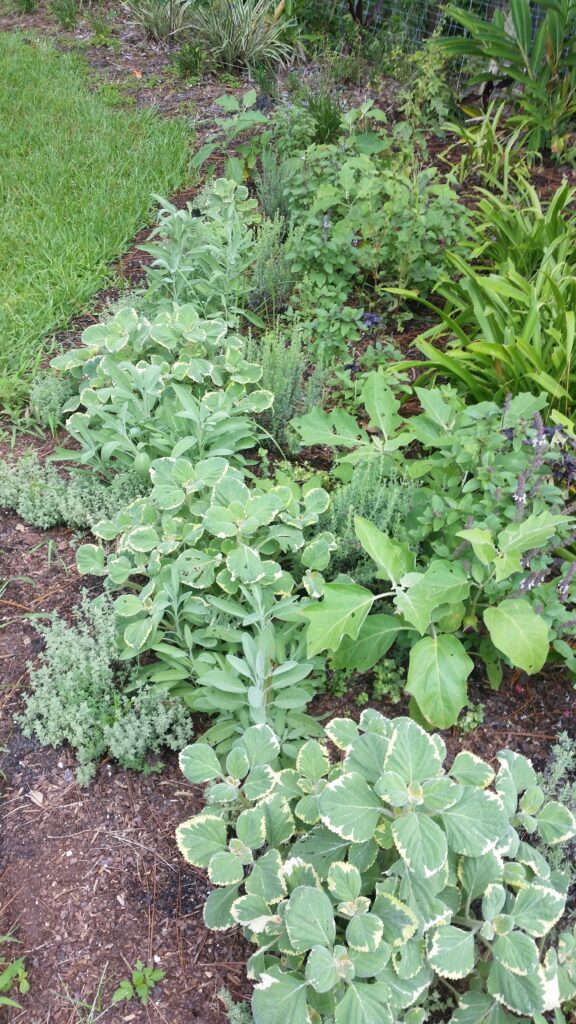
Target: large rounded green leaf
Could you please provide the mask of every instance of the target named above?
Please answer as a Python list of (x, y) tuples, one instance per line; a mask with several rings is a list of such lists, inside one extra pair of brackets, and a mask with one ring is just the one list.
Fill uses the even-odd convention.
[(498, 797), (494, 793), (476, 788), (465, 790), (460, 800), (440, 815), (446, 832), (451, 850), (470, 857), (478, 858), (492, 850), (506, 834), (509, 828), (509, 820)]
[(355, 843), (366, 842), (372, 838), (383, 811), (382, 803), (361, 775), (356, 773), (349, 773), (338, 778), (328, 784), (320, 796), (319, 804), (322, 821), (332, 831), (342, 838)]
[(308, 1024), (309, 1020), (307, 1009), (306, 991), (307, 983), (304, 979), (294, 975), (285, 973), (277, 967), (273, 967), (261, 977), (259, 984), (255, 987), (252, 1003), (254, 1024)]
[(333, 908), (330, 898), (320, 889), (310, 886), (299, 886), (292, 892), (285, 914), (286, 927), (291, 944), (299, 952), (305, 952), (315, 946), (319, 945), (331, 948), (334, 942), (336, 932)]
[(549, 632), (547, 624), (533, 609), (526, 599), (509, 599), (501, 602), (497, 607), (485, 609), (483, 617), (493, 645), (509, 659), (514, 666), (520, 668), (530, 675), (540, 671), (547, 660), (549, 649)]
[(441, 634), (435, 637), (424, 637), (413, 646), (410, 654), (407, 689), (414, 697), (422, 713), (431, 724), (440, 728), (446, 728), (454, 724), (467, 701), (467, 680), (474, 666), (460, 641), (453, 635)]
[(431, 818), (417, 812), (411, 812), (406, 815), (397, 819), (392, 825), (392, 831), (397, 849), (406, 865), (415, 875), (425, 878), (430, 878), (443, 868), (446, 862), (448, 851), (446, 837), (443, 831)]
[(456, 980), (464, 978), (473, 970), (475, 961), (474, 944), (474, 937), (472, 932), (451, 925), (447, 925), (436, 929), (429, 938), (428, 961), (437, 974), (444, 978), (451, 980)]

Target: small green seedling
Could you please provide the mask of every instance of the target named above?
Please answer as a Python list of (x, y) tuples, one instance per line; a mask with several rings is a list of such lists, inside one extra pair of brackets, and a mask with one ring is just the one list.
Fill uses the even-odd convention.
[(112, 1004), (127, 1001), (137, 997), (144, 1006), (148, 1004), (150, 995), (157, 983), (164, 978), (165, 972), (159, 969), (144, 965), (142, 961), (138, 959), (130, 979), (124, 979), (112, 995)]
[[(25, 995), (28, 991), (30, 986), (28, 981), (24, 958), (19, 958), (12, 961), (8, 961), (0, 955), (0, 1006), (8, 1006), (20, 1008), (20, 1004), (4, 994), (12, 989), (14, 984), (17, 983), (20, 994)], [(13, 936), (9, 935), (0, 935), (0, 943), (16, 942), (17, 941)]]

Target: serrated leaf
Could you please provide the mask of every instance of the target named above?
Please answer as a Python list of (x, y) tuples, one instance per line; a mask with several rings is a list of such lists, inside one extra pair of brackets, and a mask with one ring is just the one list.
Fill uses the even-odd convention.
[(474, 969), (475, 960), (474, 937), (472, 932), (451, 925), (447, 925), (436, 929), (428, 939), (428, 960), (434, 971), (442, 977), (451, 980), (463, 979)]
[(533, 936), (542, 937), (546, 935), (563, 914), (565, 905), (565, 898), (552, 887), (534, 883), (520, 889), (511, 913), (517, 926)]
[(85, 544), (79, 546), (76, 553), (76, 561), (78, 572), (82, 575), (88, 574), (92, 575), (101, 576), (106, 575), (105, 562), (105, 553), (103, 548), (93, 544)]
[(323, 946), (315, 946), (310, 952), (307, 961), (305, 974), (307, 982), (319, 993), (327, 993), (339, 982), (340, 978), (333, 953)]
[(261, 897), (269, 904), (275, 903), (282, 899), (287, 892), (282, 873), (282, 863), (279, 851), (272, 849), (268, 849), (265, 854), (253, 864), (252, 870), (245, 883), (246, 892)]
[(335, 1024), (393, 1024), (393, 1015), (389, 1005), (390, 991), (387, 985), (379, 981), (374, 983), (360, 982), (355, 981), (349, 986), (343, 999), (337, 1005), (335, 1015)]
[(502, 935), (497, 939), (492, 948), (493, 957), (497, 960), (510, 972), (523, 977), (538, 971), (539, 963), (539, 954), (537, 946), (533, 939), (519, 931), (511, 931), (507, 934)]
[(264, 932), (269, 925), (275, 922), (275, 915), (265, 900), (259, 895), (250, 893), (236, 899), (231, 909), (231, 913), (235, 922), (257, 934)]
[(441, 819), (448, 838), (450, 850), (472, 857), (484, 855), (493, 849), (507, 832), (509, 825), (508, 818), (499, 799), (491, 792), (478, 789), (466, 789), (458, 803), (440, 814)]
[(236, 834), (241, 843), (252, 850), (258, 849), (264, 844), (266, 837), (266, 816), (264, 808), (260, 806), (257, 806), (252, 808), (248, 808), (240, 813), (236, 822)]
[(418, 724), (407, 718), (396, 718), (393, 723), (393, 727), (383, 766), (384, 771), (396, 773), (407, 784), (422, 782), (438, 775), (442, 767), (441, 751), (434, 741)]
[(254, 1024), (309, 1024), (306, 995), (306, 981), (296, 975), (285, 973), (277, 967), (273, 967), (262, 975), (259, 982), (255, 987), (252, 1002), (252, 1008), (254, 1019)]
[(383, 933), (383, 923), (377, 915), (368, 913), (354, 915), (346, 929), (346, 941), (351, 950), (366, 953), (373, 953), (378, 949)]
[(519, 976), (509, 971), (494, 959), (491, 965), (487, 983), (488, 991), (492, 995), (509, 1010), (519, 1014), (528, 1014), (532, 1018), (534, 1014), (543, 1012), (545, 1004), (545, 985), (541, 970), (528, 976)]
[(215, 853), (226, 849), (227, 843), (227, 831), (225, 822), (217, 816), (204, 813), (183, 822), (178, 828), (176, 834), (178, 847), (186, 860), (197, 867), (208, 867), (211, 858)]
[(543, 842), (552, 845), (568, 841), (576, 835), (576, 819), (572, 812), (565, 806), (555, 801), (548, 801), (536, 816), (538, 832)]
[(448, 849), (444, 832), (432, 819), (415, 811), (395, 820), (392, 824), (392, 832), (397, 849), (408, 869), (419, 877), (430, 878), (443, 868), (447, 860)]
[(481, 787), (485, 788), (491, 784), (494, 779), (494, 772), (489, 764), (476, 755), (468, 751), (462, 751), (457, 754), (449, 773), (461, 784)]
[(372, 838), (382, 814), (382, 804), (362, 776), (356, 773), (348, 773), (330, 782), (321, 794), (319, 800), (320, 812), (323, 823), (340, 837), (354, 843), (366, 842)]
[(248, 757), (249, 763), (252, 768), (262, 765), (269, 765), (276, 757), (280, 749), (279, 741), (272, 729), (268, 725), (262, 724), (248, 727), (243, 734), (239, 746), (244, 749)]
[(319, 945), (331, 948), (335, 939), (336, 931), (332, 904), (326, 893), (314, 887), (306, 886), (299, 886), (292, 893), (285, 911), (285, 924), (292, 947), (299, 952), (305, 952), (314, 946)]
[(450, 1019), (450, 1024), (529, 1024), (524, 1018), (520, 1019), (516, 1016), (512, 1016), (490, 996), (482, 992), (470, 991), (461, 996), (459, 1006)]
[(179, 755), (179, 764), (181, 770), (191, 784), (200, 784), (224, 777), (218, 757), (212, 747), (205, 743), (198, 742), (185, 747)]
[(208, 870), (208, 875), (212, 885), (227, 886), (241, 882), (244, 877), (244, 868), (239, 858), (229, 851), (218, 851), (211, 858)]
[(347, 750), (359, 734), (358, 727), (355, 722), (350, 719), (342, 718), (334, 718), (325, 727), (326, 734), (338, 749)]
[(325, 749), (315, 740), (309, 740), (301, 747), (297, 756), (296, 765), (297, 771), (311, 781), (315, 783), (326, 775), (329, 767), (329, 760)]
[(362, 877), (357, 868), (347, 862), (340, 861), (331, 865), (328, 873), (327, 882), (328, 888), (335, 900), (342, 901), (354, 901), (360, 894), (362, 883)]

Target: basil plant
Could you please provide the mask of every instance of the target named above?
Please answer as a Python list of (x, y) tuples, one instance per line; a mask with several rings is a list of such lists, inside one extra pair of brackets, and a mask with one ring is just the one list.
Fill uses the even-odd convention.
[(257, 388), (262, 369), (244, 359), (242, 338), (230, 333), (222, 319), (202, 320), (193, 305), (174, 305), (149, 319), (134, 309), (124, 308), (108, 321), (88, 328), (82, 333), (83, 347), (56, 356), (51, 365), (78, 378), (78, 394), (63, 409), (72, 413), (66, 423), (67, 432), (80, 444), (80, 452), (59, 450), (58, 456), (94, 466), (105, 474), (132, 467), (147, 480), (151, 461), (158, 457), (186, 454), (197, 459), (220, 455), (242, 464), (241, 452), (254, 446), (262, 434), (255, 417), (273, 404), (273, 393)]
[(445, 743), (407, 718), (387, 719), (373, 709), (364, 711), (358, 725), (350, 719), (332, 719), (324, 736), (340, 751), (332, 763), (325, 743), (312, 739), (301, 747), (294, 767), (279, 766), (279, 741), (267, 725), (251, 726), (222, 762), (211, 747), (200, 741), (184, 749), (179, 760), (191, 784), (208, 783), (206, 810), (180, 825), (176, 838), (182, 854), (191, 865), (205, 869), (213, 886), (203, 911), (207, 927), (218, 930), (240, 925), (256, 949), (248, 963), (249, 976), (256, 981), (253, 999), (254, 1024), (395, 1024), (422, 1024), (433, 988), (449, 998), (451, 1024), (544, 1024), (543, 1014), (576, 995), (575, 937), (565, 932), (556, 950), (550, 944), (550, 933), (564, 913), (569, 877), (548, 864), (545, 849), (576, 836), (576, 819), (566, 807), (546, 799), (529, 760), (506, 749), (498, 755), (498, 771), (472, 753), (460, 752), (447, 770)]

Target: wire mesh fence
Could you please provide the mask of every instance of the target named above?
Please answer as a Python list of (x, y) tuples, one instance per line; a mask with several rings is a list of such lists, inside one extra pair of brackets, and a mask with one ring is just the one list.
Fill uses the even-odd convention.
[[(443, 34), (460, 33), (462, 28), (447, 17), (445, 11), (445, 1), (437, 0), (317, 0), (319, 7), (325, 7), (328, 14), (344, 19), (347, 14), (360, 24), (368, 25), (376, 29), (382, 29), (396, 36), (399, 41), (417, 46), (440, 26)], [(507, 12), (509, 8), (508, 0), (456, 0), (457, 6), (491, 20), (497, 8)], [(535, 26), (542, 15), (537, 3), (533, 3), (533, 19)]]

